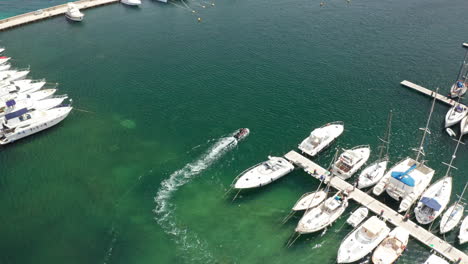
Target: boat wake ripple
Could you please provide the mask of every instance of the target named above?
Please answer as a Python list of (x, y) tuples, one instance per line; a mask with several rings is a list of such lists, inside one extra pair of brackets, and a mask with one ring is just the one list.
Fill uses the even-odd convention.
[(176, 191), (182, 186), (192, 181), (195, 177), (208, 168), (216, 161), (222, 157), (226, 153), (237, 145), (237, 140), (231, 136), (221, 138), (197, 160), (187, 164), (181, 169), (174, 172), (166, 179), (162, 181), (160, 186), (154, 199), (156, 204), (154, 211), (156, 215), (155, 219), (165, 232), (173, 237), (176, 243), (191, 261), (203, 262), (205, 263), (214, 262), (213, 258), (207, 249), (207, 245), (194, 233), (176, 223), (176, 218), (174, 214), (176, 207), (170, 200)]

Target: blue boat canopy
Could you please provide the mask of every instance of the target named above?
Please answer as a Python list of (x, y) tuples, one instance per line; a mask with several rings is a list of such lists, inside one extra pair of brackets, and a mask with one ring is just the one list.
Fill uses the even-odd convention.
[(435, 210), (436, 211), (440, 210), (441, 206), (438, 201), (432, 198), (424, 197), (421, 200), (422, 203), (427, 206)]
[(28, 112), (28, 109), (27, 108), (23, 108), (21, 109), (20, 109), (14, 112), (9, 113), (5, 115), (6, 120), (9, 120), (20, 116)]
[(463, 87), (463, 83), (461, 81), (457, 81), (457, 86), (458, 88), (462, 88)]
[(16, 105), (16, 104), (15, 100), (8, 100), (7, 102), (6, 100), (6, 105), (7, 107), (11, 107), (15, 105)]
[(415, 169), (417, 165), (415, 164), (408, 169), (408, 170), (404, 172), (391, 172), (391, 176), (396, 179), (405, 184), (411, 187), (413, 187), (415, 186), (415, 182), (413, 178), (409, 175), (410, 172)]

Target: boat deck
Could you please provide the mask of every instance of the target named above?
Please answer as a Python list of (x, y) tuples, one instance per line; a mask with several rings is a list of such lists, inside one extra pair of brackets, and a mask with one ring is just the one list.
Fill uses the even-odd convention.
[[(43, 9), (15, 16), (0, 20), (0, 31), (8, 29), (25, 24), (35, 22), (44, 19), (64, 14), (67, 10), (67, 4), (63, 4)], [(108, 4), (120, 1), (118, 0), (81, 0), (73, 2), (79, 9), (85, 9), (89, 8)]]
[[(463, 252), (448, 243), (410, 220), (404, 221), (404, 217), (386, 205), (382, 203), (366, 193), (356, 188), (347, 182), (337, 177), (330, 177), (325, 181), (329, 181), (331, 186), (337, 190), (346, 191), (349, 195), (348, 197), (361, 204), (373, 212), (378, 215), (383, 211), (383, 216), (387, 221), (396, 226), (400, 226), (406, 229), (412, 237), (432, 249), (454, 262), (461, 259), (461, 263), (468, 264), (468, 256)], [(284, 156), (284, 157), (303, 169), (314, 177), (319, 179), (321, 175), (328, 175), (327, 170), (295, 151), (291, 151)]]

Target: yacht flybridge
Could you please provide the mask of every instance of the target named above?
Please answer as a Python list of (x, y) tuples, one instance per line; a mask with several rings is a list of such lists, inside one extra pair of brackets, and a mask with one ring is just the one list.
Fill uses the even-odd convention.
[(368, 159), (370, 155), (370, 147), (367, 145), (363, 145), (361, 146), (357, 146), (351, 149), (346, 150), (340, 155), (338, 159), (333, 165), (331, 171), (334, 175), (339, 177), (344, 180), (349, 178), (358, 170), (363, 166)]
[(244, 172), (236, 178), (234, 185), (234, 189), (247, 189), (259, 187), (266, 185), (282, 177), (290, 172), (294, 170), (294, 166), (290, 162), (285, 159), (281, 157), (273, 157), (269, 156), (267, 161), (262, 162), (258, 164)]
[(407, 211), (410, 207), (421, 195), (430, 183), (434, 175), (435, 171), (431, 168), (427, 166), (420, 159), (424, 152), (423, 148), (426, 136), (429, 131), (429, 126), (435, 103), (436, 98), (434, 98), (432, 104), (428, 119), (427, 118), (426, 127), (422, 130), (424, 131), (419, 148), (417, 150), (417, 157), (414, 159), (408, 157), (400, 161), (387, 172), (382, 179), (373, 189), (373, 193), (376, 195), (380, 195), (385, 190), (389, 196), (398, 201), (401, 201), (398, 211), (401, 212)]
[(312, 157), (316, 156), (319, 153), (327, 147), (338, 137), (343, 133), (344, 129), (344, 123), (339, 121), (335, 122), (329, 123), (323, 126), (312, 131), (309, 137), (308, 137), (302, 141), (298, 148), (304, 153)]

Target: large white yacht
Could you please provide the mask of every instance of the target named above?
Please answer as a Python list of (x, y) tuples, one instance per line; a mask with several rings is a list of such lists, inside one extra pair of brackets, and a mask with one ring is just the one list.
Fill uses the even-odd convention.
[(380, 195), (385, 190), (389, 196), (398, 201), (401, 201), (398, 211), (403, 212), (409, 209), (412, 204), (418, 199), (430, 183), (434, 175), (435, 171), (431, 168), (427, 166), (420, 159), (424, 154), (424, 148), (423, 148), (426, 136), (429, 130), (429, 126), (435, 103), (436, 98), (434, 97), (429, 115), (426, 123), (426, 127), (422, 129), (424, 132), (418, 149), (416, 149), (417, 153), (416, 160), (408, 157), (399, 162), (390, 169), (373, 189), (373, 193), (376, 195)]
[(83, 20), (84, 16), (84, 15), (78, 8), (74, 3), (68, 3), (67, 6), (67, 11), (65, 14), (66, 18), (70, 19), (68, 20), (76, 21), (78, 22)]
[(344, 180), (349, 178), (358, 170), (363, 166), (368, 159), (370, 155), (370, 148), (367, 144), (362, 146), (357, 146), (351, 149), (346, 150), (340, 155), (338, 159), (333, 165), (331, 171), (334, 175), (339, 177)]
[(449, 264), (449, 262), (442, 258), (434, 254), (433, 254), (423, 263), (426, 264)]
[(55, 125), (67, 117), (72, 109), (72, 106), (63, 106), (43, 111), (41, 110), (30, 111), (23, 109), (9, 115), (5, 116), (0, 133), (0, 144), (2, 145), (7, 144), (36, 133)]
[(317, 207), (314, 208), (306, 212), (300, 220), (295, 230), (298, 234), (306, 234), (316, 232), (325, 228), (329, 226), (339, 217), (343, 214), (348, 205), (348, 201), (339, 193), (334, 196), (329, 198)]
[(391, 264), (395, 262), (402, 254), (406, 248), (409, 238), (409, 232), (405, 229), (401, 227), (397, 227), (392, 230), (387, 238), (377, 247), (372, 256), (372, 262), (375, 264)]
[(268, 184), (280, 178), (285, 175), (294, 170), (294, 166), (290, 162), (285, 159), (281, 157), (273, 157), (269, 156), (267, 161), (262, 162), (247, 170), (237, 177), (234, 184), (234, 189), (246, 189), (260, 187)]
[(366, 221), (353, 231), (347, 235), (341, 244), (338, 251), (337, 262), (340, 263), (351, 263), (357, 261), (362, 258), (368, 254), (376, 247), (386, 238), (390, 231), (389, 227), (387, 227), (385, 223), (376, 216), (373, 216)]
[(303, 152), (312, 157), (316, 155), (331, 144), (334, 140), (342, 134), (344, 130), (344, 123), (339, 121), (335, 122), (329, 123), (323, 126), (312, 131), (309, 137), (308, 137), (302, 141), (298, 148)]
[(68, 97), (67, 95), (62, 95), (60, 96), (56, 96), (52, 98), (45, 99), (39, 100), (35, 100), (31, 98), (27, 98), (19, 101), (15, 100), (9, 100), (3, 103), (0, 103), (0, 118), (14, 113), (19, 110), (26, 109), (30, 111), (33, 110), (47, 110), (53, 108), (62, 104)]
[(1, 97), (14, 94), (31, 93), (38, 91), (46, 84), (46, 82), (41, 80), (42, 81), (34, 81), (27, 79), (23, 80), (15, 81), (2, 86), (0, 84), (0, 97)]
[(442, 212), (446, 207), (450, 199), (451, 192), (452, 186), (452, 177), (444, 177), (435, 183), (430, 186), (424, 193), (421, 198), (414, 210), (416, 217), (417, 221), (421, 224), (428, 224), (434, 221)]

